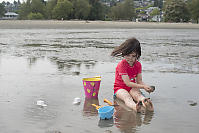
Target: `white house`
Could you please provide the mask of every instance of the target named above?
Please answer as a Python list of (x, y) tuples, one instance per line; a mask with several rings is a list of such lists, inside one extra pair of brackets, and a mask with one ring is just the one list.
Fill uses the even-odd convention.
[(18, 14), (17, 14), (13, 12), (7, 12), (7, 14), (6, 12), (2, 18), (3, 19), (10, 19), (8, 20), (13, 19), (17, 19), (18, 18)]
[(156, 15), (154, 16), (150, 19), (154, 22), (161, 22), (161, 16), (160, 15)]

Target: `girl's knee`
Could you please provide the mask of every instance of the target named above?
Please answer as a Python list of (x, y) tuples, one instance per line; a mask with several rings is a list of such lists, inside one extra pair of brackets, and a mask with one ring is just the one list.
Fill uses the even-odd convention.
[(136, 89), (131, 89), (130, 93), (134, 100), (137, 101), (143, 100), (145, 98), (144, 95), (143, 96), (140, 90), (135, 88)]
[(129, 97), (125, 97), (124, 101), (126, 105), (127, 104), (130, 105), (134, 105), (135, 103), (132, 97), (130, 95)]
[(134, 99), (130, 96), (127, 97), (126, 98), (125, 96), (124, 101), (129, 102), (130, 102)]

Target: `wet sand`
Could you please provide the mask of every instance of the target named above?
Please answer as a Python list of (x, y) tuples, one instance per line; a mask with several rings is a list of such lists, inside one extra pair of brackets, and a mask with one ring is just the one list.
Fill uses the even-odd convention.
[(114, 28), (115, 29), (132, 29), (136, 28), (151, 29), (199, 29), (199, 24), (185, 23), (165, 23), (145, 22), (140, 22), (120, 21), (67, 21), (47, 20), (1, 20), (0, 23), (0, 29), (99, 29), (97, 28), (102, 29), (100, 28), (110, 29)]
[[(198, 90), (199, 68), (199, 38), (199, 29), (120, 29), (116, 28), (110, 29), (77, 29), (50, 29), (34, 29), (35, 25), (21, 24), (22, 29), (0, 29), (0, 104), (1, 108), (0, 119), (0, 131), (3, 133), (62, 133), (70, 132), (81, 133), (156, 133), (178, 132), (176, 133), (197, 133), (199, 122)], [(143, 91), (146, 97), (150, 97), (153, 103), (155, 109), (154, 113), (148, 112), (145, 114), (136, 114), (131, 111), (127, 111), (121, 106), (115, 106), (115, 113), (113, 119), (109, 120), (100, 120), (96, 109), (90, 104), (108, 105), (102, 101), (105, 98), (113, 102), (113, 88), (115, 68), (119, 60), (110, 56), (110, 54), (113, 48), (128, 38), (134, 36), (138, 38), (142, 44), (142, 57), (140, 58), (143, 68), (143, 78), (145, 83), (156, 86), (156, 91), (150, 95)], [(82, 79), (99, 75), (102, 77), (98, 99), (86, 99), (85, 97)], [(73, 101), (78, 96), (81, 100), (80, 105), (72, 105)], [(43, 100), (47, 106), (44, 107), (36, 105), (38, 100)], [(23, 28), (28, 26), (33, 28), (31, 29)], [(42, 21), (33, 21), (35, 23)], [(15, 22), (23, 22), (21, 21), (12, 21)]]

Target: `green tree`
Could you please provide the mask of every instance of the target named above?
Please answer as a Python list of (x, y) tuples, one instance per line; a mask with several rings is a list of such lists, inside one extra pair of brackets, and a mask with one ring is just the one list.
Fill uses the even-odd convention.
[(99, 0), (89, 0), (89, 4), (91, 5), (91, 9), (88, 17), (89, 20), (104, 20), (105, 16), (105, 7), (101, 4)]
[(122, 5), (123, 4), (119, 3), (117, 5), (112, 7), (111, 10), (110, 15), (109, 15), (113, 20), (117, 20), (121, 19), (122, 14), (121, 9), (122, 11)]
[(43, 1), (41, 0), (27, 0), (27, 1), (22, 3), (19, 8), (19, 19), (28, 19), (28, 15), (31, 13), (38, 13), (42, 14), (43, 17), (44, 13), (44, 6), (45, 6)]
[(194, 20), (198, 23), (199, 23), (199, 0), (191, 0), (188, 7), (189, 7), (190, 12), (191, 14), (191, 18)]
[(166, 5), (165, 9), (165, 13), (164, 18), (165, 22), (186, 22), (190, 20), (190, 15), (188, 10), (187, 5), (184, 1), (180, 0), (172, 0), (170, 4)]
[(165, 11), (167, 5), (170, 5), (172, 0), (165, 0), (164, 4), (163, 5), (163, 10)]
[(90, 13), (91, 5), (90, 5), (88, 0), (74, 0), (73, 2), (74, 16), (76, 19), (88, 19), (89, 13)]
[(159, 9), (156, 8), (154, 9), (153, 10), (150, 14), (150, 16), (153, 16), (160, 15), (160, 13)]
[(13, 4), (16, 6), (18, 3), (14, 0)]
[(19, 6), (21, 4), (20, 0), (18, 0), (17, 4), (18, 2)]
[(4, 6), (1, 2), (0, 5), (0, 17), (4, 16), (4, 15), (6, 11)]
[(60, 19), (58, 20), (65, 19), (70, 19), (70, 17), (73, 11), (73, 7), (71, 2), (67, 0), (58, 0), (57, 5), (54, 7), (53, 12), (53, 18), (56, 19)]
[(115, 6), (111, 8), (111, 14), (110, 14), (112, 18), (112, 19), (117, 20), (121, 20), (119, 19), (126, 20), (132, 20), (135, 16), (134, 1), (132, 0), (124, 0), (126, 1), (122, 2), (119, 3)]
[(44, 14), (44, 6), (45, 6), (43, 2), (40, 0), (32, 0), (31, 5), (31, 12), (34, 13), (39, 13)]
[(26, 17), (30, 20), (33, 20), (44, 19), (43, 15), (40, 13), (32, 13), (32, 12)]
[(123, 9), (124, 13), (123, 11), (124, 15), (124, 19), (132, 20), (135, 15), (134, 2), (134, 0), (125, 0), (124, 3)]
[(27, 19), (28, 14), (31, 13), (31, 0), (27, 0), (27, 1), (22, 3), (19, 8), (19, 19)]
[(57, 2), (57, 0), (49, 0), (46, 5), (45, 10), (45, 15), (47, 19), (52, 19), (53, 18), (52, 15), (54, 13), (52, 13), (55, 6), (56, 6)]
[(163, 6), (163, 0), (154, 0), (154, 7), (159, 7), (161, 10)]

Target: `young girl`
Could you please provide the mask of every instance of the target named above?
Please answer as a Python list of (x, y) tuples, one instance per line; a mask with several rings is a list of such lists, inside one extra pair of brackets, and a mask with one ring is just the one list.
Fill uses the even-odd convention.
[(142, 106), (146, 109), (150, 111), (153, 111), (153, 107), (152, 103), (150, 99), (144, 97), (139, 89), (143, 89), (149, 93), (155, 91), (151, 87), (145, 84), (142, 80), (142, 68), (141, 63), (137, 60), (140, 58), (141, 54), (141, 49), (140, 42), (135, 38), (130, 38), (123, 43), (118, 47), (115, 48), (111, 54), (113, 56), (122, 56), (124, 59), (120, 62), (118, 64), (116, 68), (115, 76), (114, 91), (114, 95), (118, 98), (124, 101), (126, 105), (137, 112), (140, 112)]

